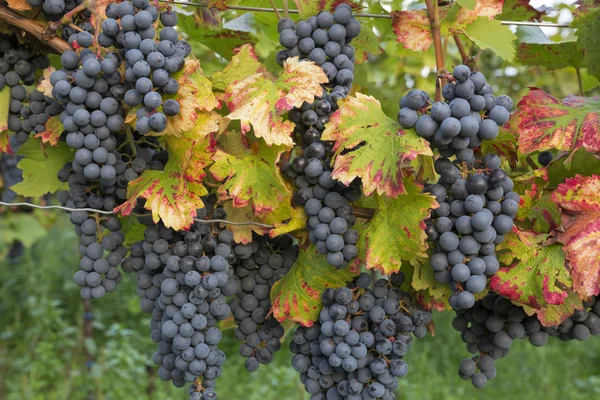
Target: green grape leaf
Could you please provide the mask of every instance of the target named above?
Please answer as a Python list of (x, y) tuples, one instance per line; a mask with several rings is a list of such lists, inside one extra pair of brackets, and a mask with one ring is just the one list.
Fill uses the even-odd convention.
[(343, 3), (351, 6), (354, 10), (362, 8), (361, 6), (355, 2), (350, 0), (322, 0), (318, 1), (310, 0), (293, 0), (299, 12), (300, 19), (305, 19), (311, 16), (316, 15), (321, 11), (326, 11), (333, 12), (336, 6)]
[(253, 47), (249, 44), (246, 44), (235, 50), (235, 54), (228, 65), (221, 71), (216, 71), (208, 78), (212, 81), (214, 89), (225, 91), (228, 86), (236, 82), (238, 82), (248, 77), (264, 70), (264, 68), (258, 59)]
[(9, 106), (11, 97), (10, 94), (10, 87), (6, 84), (0, 92), (0, 152), (5, 152), (11, 154), (13, 153), (9, 141), (8, 128)]
[(578, 175), (573, 178), (568, 178), (553, 192), (552, 199), (561, 209), (564, 229), (558, 236), (558, 240), (565, 245), (563, 249), (570, 268), (575, 290), (583, 299), (600, 294), (600, 175), (583, 176)]
[(264, 141), (254, 142), (251, 147), (238, 155), (233, 155), (218, 148), (214, 156), (215, 163), (210, 167), (210, 172), (215, 179), (224, 184), (218, 189), (222, 199), (233, 199), (233, 207), (243, 207), (250, 204), (255, 214), (262, 214), (272, 212), (280, 207), (280, 203), (290, 203), (292, 192), (285, 182), (277, 165), (281, 155), (286, 149), (282, 146), (267, 146)]
[(315, 247), (312, 243), (307, 249), (301, 249), (298, 258), (288, 273), (273, 285), (270, 293), (273, 314), (276, 319), (281, 322), (288, 320), (299, 323), (304, 326), (310, 326), (318, 319), (319, 313), (322, 308), (321, 294), (325, 289), (342, 287), (360, 272), (352, 268), (338, 269), (330, 265), (324, 256), (317, 252)]
[(573, 151), (581, 147), (592, 153), (600, 153), (600, 97), (587, 98), (571, 95), (562, 100), (557, 99), (541, 90), (533, 87), (529, 93), (519, 102), (517, 112), (511, 118), (519, 133), (519, 150), (522, 154), (551, 149)]
[(501, 267), (496, 275), (490, 279), (490, 289), (517, 303), (529, 306), (540, 311), (550, 305), (561, 305), (569, 295), (569, 291), (573, 284), (565, 263), (565, 258), (560, 244), (542, 245), (548, 235), (526, 231), (522, 231), (515, 228), (497, 248), (499, 260), (507, 267)]
[(340, 102), (338, 110), (331, 116), (321, 139), (334, 141), (335, 160), (332, 177), (346, 184), (350, 184), (357, 176), (362, 180), (365, 196), (375, 192), (392, 197), (405, 193), (402, 178), (409, 170), (412, 161), (419, 155), (431, 156), (432, 152), (426, 140), (418, 136), (414, 130), (403, 130), (397, 121), (386, 116), (381, 109), (379, 101), (372, 97), (357, 93), (355, 97), (350, 97)]
[(388, 274), (399, 271), (403, 260), (410, 261), (417, 257), (426, 257), (427, 243), (424, 220), (429, 217), (431, 208), (438, 208), (434, 197), (427, 194), (421, 193), (421, 188), (411, 180), (406, 180), (406, 193), (394, 198), (376, 195), (377, 203), (377, 209), (374, 217), (362, 228), (358, 245), (359, 251), (359, 260), (366, 265), (367, 269), (375, 269), (384, 274)]
[[(429, 20), (427, 10), (406, 10), (404, 11), (393, 11), (390, 13), (392, 18), (392, 26), (398, 42), (403, 44), (404, 48), (415, 51), (425, 51), (430, 47), (433, 42), (433, 37), (431, 31), (431, 24)], [(476, 0), (474, 7), (471, 9), (461, 6), (457, 2), (439, 7), (439, 11), (441, 27), (441, 35), (446, 36), (453, 34), (466, 33), (466, 30), (480, 17), (490, 20), (502, 11), (503, 0)], [(507, 44), (496, 44), (493, 45), (500, 48), (503, 53)], [(477, 37), (480, 41), (484, 35), (477, 31)], [(505, 32), (502, 32), (502, 36), (509, 37)], [(511, 39), (508, 44), (513, 40)]]
[(373, 31), (372, 29), (362, 29), (360, 33), (357, 37), (352, 40), (352, 44), (355, 49), (356, 64), (360, 64), (365, 63), (369, 60), (369, 56), (377, 56), (383, 54), (384, 50), (380, 45), (381, 40)]
[(0, 219), (0, 232), (3, 232), (0, 236), (0, 245), (3, 244), (8, 247), (13, 241), (18, 240), (27, 248), (32, 246), (47, 234), (47, 230), (40, 222), (40, 217), (30, 213), (11, 212), (4, 215)]
[(517, 50), (517, 58), (521, 64), (529, 66), (541, 66), (550, 69), (558, 69), (568, 67), (580, 68), (583, 60), (583, 53), (577, 49), (573, 42), (566, 41), (564, 42), (556, 42), (547, 44), (525, 43), (519, 43)]
[(124, 245), (129, 246), (134, 243), (140, 241), (144, 240), (144, 234), (146, 227), (145, 225), (141, 224), (135, 216), (119, 216), (122, 228), (121, 230), (125, 237)]
[(27, 197), (39, 197), (49, 193), (54, 193), (67, 187), (67, 184), (59, 181), (57, 176), (58, 172), (69, 162), (74, 158), (74, 152), (63, 142), (59, 142), (55, 147), (43, 145), (40, 140), (30, 138), (27, 142), (22, 145), (17, 154), (24, 156), (17, 166), (23, 171), (23, 181), (10, 188), (18, 194)]
[(487, 17), (479, 17), (465, 28), (464, 34), (478, 46), (482, 49), (489, 49), (493, 51), (500, 57), (505, 60), (510, 61), (514, 58), (515, 50), (512, 43), (516, 38), (508, 26), (503, 26), (500, 21), (495, 20), (491, 20)]
[(600, 79), (600, 38), (598, 34), (600, 30), (600, 8), (597, 8), (585, 13), (580, 13), (573, 23), (573, 27), (577, 28), (577, 48), (584, 52), (584, 62), (590, 74)]
[(401, 270), (405, 272), (407, 281), (411, 282), (410, 286), (415, 292), (415, 297), (418, 303), (429, 310), (433, 309), (442, 312), (450, 308), (448, 302), (448, 298), (452, 293), (449, 285), (437, 282), (434, 278), (434, 271), (429, 265), (427, 258), (416, 258), (410, 261), (411, 270), (403, 265)]
[(466, 8), (471, 10), (474, 9), (476, 2), (476, 0), (457, 0), (456, 2), (462, 6)]
[(543, 12), (539, 11), (532, 6), (531, 5), (529, 0), (505, 0), (503, 6), (502, 13), (498, 17), (499, 20), (519, 21), (528, 21), (541, 20), (545, 14)]
[(549, 177), (548, 182), (548, 186), (555, 188), (567, 178), (571, 178), (578, 174), (588, 176), (596, 172), (600, 171), (600, 155), (595, 155), (587, 152), (584, 148), (577, 149), (570, 158), (570, 165), (566, 165), (562, 162), (552, 162), (547, 168)]
[(287, 59), (284, 63), (284, 70), (274, 83), (265, 74), (257, 73), (239, 81), (235, 81), (227, 87), (224, 98), (230, 112), (226, 118), (230, 120), (240, 120), (243, 134), (247, 133), (253, 126), (255, 136), (264, 139), (268, 145), (278, 145), (292, 146), (294, 142), (291, 135), (295, 125), (291, 122), (283, 119), (284, 114), (294, 107), (300, 107), (304, 102), (313, 103), (314, 97), (323, 94), (321, 84), (327, 83), (328, 79), (322, 69), (311, 61), (299, 61), (297, 57)]
[(533, 201), (527, 213), (524, 217), (532, 223), (533, 231), (541, 233), (549, 233), (559, 227), (561, 222), (561, 214), (556, 204), (552, 200), (550, 195), (543, 195), (537, 200)]
[(149, 170), (143, 172), (141, 176), (129, 183), (127, 193), (127, 201), (113, 210), (127, 216), (132, 212), (139, 198), (146, 199), (145, 208), (152, 211), (153, 220), (157, 223), (161, 219), (165, 226), (178, 230), (190, 228), (197, 210), (205, 205), (200, 197), (208, 193), (202, 183), (205, 176), (204, 168), (211, 164), (216, 144), (212, 134), (206, 134), (204, 128), (194, 126), (190, 131), (181, 133), (180, 137), (166, 136), (162, 138), (164, 144), (169, 154), (169, 159), (163, 171)]

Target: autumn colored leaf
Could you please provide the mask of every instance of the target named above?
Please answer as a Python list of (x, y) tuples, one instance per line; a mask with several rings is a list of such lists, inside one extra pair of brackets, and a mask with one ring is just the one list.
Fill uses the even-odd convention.
[(519, 151), (524, 154), (528, 154), (534, 151), (553, 149), (569, 151), (573, 151), (581, 147), (592, 153), (600, 153), (600, 97), (587, 98), (571, 95), (562, 100), (556, 98), (546, 93), (542, 89), (533, 88), (518, 104), (517, 111), (512, 117), (515, 121), (519, 135)]
[(229, 85), (240, 81), (259, 72), (264, 72), (264, 68), (259, 61), (254, 49), (250, 44), (246, 44), (241, 47), (234, 50), (235, 53), (230, 62), (222, 71), (216, 71), (208, 78), (212, 81), (214, 89), (225, 91)]
[(210, 172), (215, 179), (224, 184), (218, 189), (222, 199), (233, 199), (233, 207), (243, 207), (250, 204), (255, 214), (269, 213), (278, 208), (280, 204), (285, 202), (289, 203), (292, 195), (291, 190), (286, 184), (277, 165), (280, 157), (285, 148), (281, 146), (267, 146), (263, 141), (253, 143), (252, 147), (236, 155), (228, 153), (218, 148), (214, 157), (215, 164), (210, 168)]
[[(398, 42), (403, 44), (404, 48), (416, 51), (425, 51), (430, 47), (433, 42), (431, 30), (431, 24), (429, 19), (427, 9), (417, 10), (393, 11), (390, 13), (392, 17), (392, 26)], [(439, 12), (441, 24), (441, 32), (443, 36), (460, 33), (465, 33), (469, 26), (479, 17), (486, 17), (491, 19), (502, 11), (504, 0), (477, 0), (474, 7), (471, 9), (464, 7), (455, 2), (449, 5), (439, 6)]]
[(361, 231), (359, 242), (357, 246), (360, 250), (359, 257), (360, 262), (365, 264), (367, 268), (379, 270), (383, 275), (399, 271), (403, 260), (410, 261), (417, 257), (426, 255), (427, 243), (424, 220), (429, 217), (431, 209), (438, 206), (434, 197), (427, 194), (421, 193), (421, 188), (411, 180), (406, 180), (406, 193), (401, 195), (394, 199), (376, 195), (377, 207), (375, 215)]
[(558, 235), (558, 240), (565, 245), (563, 250), (568, 260), (575, 291), (583, 298), (587, 298), (591, 296), (600, 294), (600, 175), (584, 176), (578, 175), (573, 178), (567, 178), (564, 183), (559, 185), (552, 195), (552, 200), (561, 208), (564, 231)]
[(483, 155), (491, 153), (495, 154), (508, 161), (509, 165), (513, 168), (517, 167), (518, 159), (518, 154), (516, 146), (516, 139), (513, 133), (506, 128), (500, 127), (498, 136), (492, 140), (483, 140), (480, 149)]
[[(565, 264), (565, 258), (560, 244), (543, 245), (548, 235), (519, 230), (515, 228), (510, 234), (506, 235), (504, 242), (497, 246), (499, 261), (505, 265), (498, 272), (490, 281), (490, 288), (495, 292), (517, 303), (528, 306), (541, 313), (551, 305), (563, 305), (570, 295), (573, 283)], [(574, 308), (570, 310), (572, 315)]]
[(268, 145), (284, 145), (289, 147), (294, 144), (291, 134), (295, 125), (291, 122), (283, 119), (284, 114), (294, 107), (300, 107), (304, 102), (313, 103), (314, 97), (322, 94), (321, 84), (329, 82), (321, 68), (312, 62), (306, 61), (299, 62), (297, 56), (284, 61), (284, 70), (274, 83), (262, 73), (252, 75), (240, 81), (234, 82), (228, 86), (225, 92), (225, 98), (230, 114), (226, 117), (230, 120), (240, 120), (243, 134), (247, 133), (253, 126), (255, 136), (264, 139)]
[(204, 206), (201, 196), (208, 194), (201, 181), (205, 176), (204, 168), (211, 164), (216, 144), (212, 134), (207, 134), (199, 127), (193, 126), (192, 130), (181, 133), (181, 137), (167, 136), (162, 139), (169, 154), (169, 159), (163, 171), (148, 170), (135, 180), (130, 182), (127, 191), (127, 201), (114, 210), (125, 215), (129, 215), (135, 206), (138, 198), (146, 199), (145, 209), (152, 211), (153, 220), (157, 223), (160, 219), (168, 227), (178, 230), (187, 229), (193, 223), (193, 219), (196, 215), (196, 210)]
[(335, 162), (332, 176), (345, 184), (349, 184), (357, 177), (361, 178), (365, 195), (369, 195), (375, 191), (380, 195), (385, 194), (390, 197), (395, 197), (406, 192), (403, 183), (402, 179), (411, 163), (418, 155), (432, 155), (431, 149), (426, 140), (418, 136), (414, 130), (403, 130), (397, 121), (386, 116), (381, 109), (381, 103), (373, 97), (357, 93), (355, 97), (350, 97), (340, 102), (339, 109), (331, 115), (326, 128), (322, 135), (322, 140), (334, 140)]
[[(224, 224), (225, 228), (233, 232), (234, 242), (246, 244), (252, 242), (252, 233), (255, 232), (263, 236), (269, 232), (269, 228), (265, 228), (255, 225), (244, 225), (242, 226), (238, 225)], [(222, 204), (227, 214), (227, 220), (234, 222), (244, 222), (255, 221), (256, 219), (250, 206), (240, 207), (234, 207), (232, 201), (227, 201)]]
[(7, 0), (8, 7), (16, 11), (24, 11), (31, 10), (32, 6), (26, 1), (28, 0)]
[(64, 126), (60, 120), (60, 115), (55, 115), (48, 119), (45, 125), (45, 130), (35, 135), (36, 138), (41, 138), (43, 143), (49, 143), (52, 147), (57, 145), (61, 135), (64, 130)]
[(41, 140), (31, 138), (22, 145), (17, 154), (23, 156), (17, 167), (23, 171), (23, 181), (10, 188), (18, 194), (27, 197), (38, 197), (65, 189), (67, 184), (59, 181), (57, 175), (59, 171), (69, 162), (73, 160), (74, 156), (74, 152), (65, 142), (58, 142), (57, 145), (52, 147), (43, 145)]
[(222, 23), (222, 19), (220, 15), (219, 9), (215, 8), (207, 7), (203, 7), (197, 9), (193, 16), (195, 23), (197, 28), (204, 29), (219, 29)]
[(9, 143), (8, 128), (9, 106), (11, 98), (10, 93), (10, 87), (9, 88), (7, 84), (0, 92), (0, 152), (5, 152), (11, 155), (13, 152)]
[(44, 94), (44, 96), (49, 97), (53, 97), (52, 92), (53, 86), (50, 81), (50, 75), (57, 70), (53, 66), (49, 66), (43, 70), (43, 78), (39, 83), (36, 89)]
[(567, 296), (564, 300), (564, 303), (559, 305), (554, 305), (550, 304), (539, 310), (526, 305), (522, 305), (527, 315), (531, 316), (535, 315), (543, 326), (550, 327), (559, 325), (569, 317), (573, 315), (574, 310), (580, 310), (584, 307), (580, 299), (577, 294), (569, 290)]
[(422, 306), (429, 310), (433, 309), (442, 312), (450, 308), (447, 300), (452, 293), (448, 284), (441, 284), (434, 279), (433, 269), (430, 267), (426, 258), (414, 258), (416, 259), (404, 262), (401, 270), (405, 272), (406, 278), (410, 283), (410, 289), (414, 291), (417, 302)]
[[(157, 136), (181, 136), (184, 132), (189, 131), (195, 127), (201, 127), (204, 133), (210, 133), (217, 130), (216, 125), (221, 118), (217, 113), (212, 111), (221, 105), (213, 93), (212, 88), (212, 82), (202, 74), (202, 70), (198, 61), (194, 58), (187, 58), (183, 69), (175, 74), (173, 78), (177, 80), (179, 84), (179, 88), (178, 93), (172, 97), (179, 102), (181, 109), (179, 114), (175, 116), (167, 118), (167, 128), (163, 132), (151, 134)], [(204, 124), (197, 124), (198, 120), (203, 120)]]
[(318, 319), (319, 313), (322, 308), (321, 293), (327, 288), (337, 288), (345, 286), (360, 271), (352, 268), (338, 269), (330, 265), (324, 256), (317, 252), (315, 246), (311, 244), (307, 249), (302, 249), (296, 261), (289, 272), (281, 279), (274, 283), (270, 294), (273, 314), (276, 319), (281, 322), (288, 320), (296, 322), (304, 326), (310, 326)]
[(311, 0), (293, 0), (299, 12), (299, 16), (301, 19), (305, 19), (311, 16), (316, 15), (321, 11), (328, 11), (333, 12), (338, 5), (343, 3), (348, 4), (355, 10), (359, 9), (362, 7), (355, 2), (350, 0), (321, 0), (317, 1)]

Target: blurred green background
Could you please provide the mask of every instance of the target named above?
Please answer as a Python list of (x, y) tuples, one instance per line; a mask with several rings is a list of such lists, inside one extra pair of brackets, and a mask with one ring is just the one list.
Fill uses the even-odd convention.
[[(92, 303), (93, 323), (93, 338), (86, 340), (83, 333), (84, 307), (72, 278), (78, 263), (77, 240), (66, 217), (58, 212), (48, 212), (43, 219), (46, 232), (18, 260), (0, 260), (0, 400), (159, 400), (187, 398), (186, 389), (177, 389), (159, 379), (151, 362), (155, 346), (149, 338), (149, 318), (139, 311), (133, 276), (126, 275), (116, 291)], [(535, 348), (525, 341), (514, 345), (509, 356), (497, 362), (498, 377), (481, 390), (474, 389), (470, 382), (460, 380), (457, 374), (458, 362), (468, 354), (458, 335), (450, 326), (451, 313), (435, 315), (435, 336), (416, 341), (406, 358), (411, 372), (399, 382), (398, 398), (423, 400), (486, 399), (518, 399), (573, 400), (598, 398), (600, 394), (600, 341), (595, 338), (579, 343), (564, 343), (554, 340), (541, 349)], [(223, 375), (218, 381), (219, 400), (308, 400), (296, 374), (289, 364), (290, 355), (286, 345), (271, 365), (261, 367), (257, 373), (250, 375), (245, 370), (231, 331), (227, 331), (222, 347), (228, 356)], [(88, 370), (86, 350), (94, 361)]]

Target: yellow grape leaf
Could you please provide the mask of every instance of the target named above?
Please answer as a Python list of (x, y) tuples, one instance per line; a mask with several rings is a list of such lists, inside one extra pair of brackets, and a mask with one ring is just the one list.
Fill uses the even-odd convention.
[(50, 75), (56, 70), (53, 66), (49, 66), (43, 70), (43, 78), (39, 83), (36, 89), (44, 94), (44, 96), (53, 98), (52, 97), (52, 91), (53, 87), (51, 83), (50, 82)]
[(0, 152), (5, 152), (11, 154), (13, 153), (9, 141), (8, 132), (8, 128), (9, 106), (11, 97), (10, 96), (10, 87), (7, 84), (0, 92)]
[(7, 0), (8, 7), (16, 11), (24, 11), (31, 10), (32, 6), (26, 1), (28, 0)]
[[(270, 229), (254, 225), (246, 225), (242, 226), (236, 225), (224, 224), (227, 229), (233, 232), (234, 240), (237, 243), (241, 243), (246, 244), (252, 242), (252, 233), (255, 232), (260, 235), (264, 235), (268, 233)], [(242, 222), (255, 221), (256, 219), (250, 206), (240, 207), (234, 207), (232, 201), (228, 201), (222, 204), (227, 214), (227, 220), (234, 222)]]
[(252, 125), (256, 137), (263, 138), (268, 145), (283, 145), (289, 147), (294, 144), (291, 134), (295, 125), (289, 121), (284, 121), (283, 116), (294, 107), (299, 107), (305, 102), (313, 103), (314, 97), (322, 94), (321, 84), (327, 83), (328, 79), (322, 69), (311, 61), (298, 61), (298, 56), (285, 61), (283, 71), (274, 83), (262, 73), (254, 74), (240, 81), (233, 83), (227, 87), (224, 98), (227, 103), (230, 114), (226, 117), (230, 120), (240, 120), (243, 134), (247, 133)]
[(225, 91), (228, 86), (244, 79), (259, 72), (266, 72), (259, 60), (251, 44), (246, 44), (234, 50), (235, 54), (228, 65), (221, 71), (216, 71), (208, 78), (212, 81), (214, 89)]

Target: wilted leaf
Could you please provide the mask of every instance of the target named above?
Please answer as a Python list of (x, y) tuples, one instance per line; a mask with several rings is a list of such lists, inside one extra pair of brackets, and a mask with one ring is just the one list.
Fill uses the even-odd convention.
[(421, 188), (411, 180), (406, 180), (406, 193), (401, 195), (394, 199), (376, 195), (378, 205), (375, 215), (363, 229), (357, 246), (360, 250), (359, 260), (365, 264), (368, 269), (377, 269), (383, 274), (388, 274), (399, 270), (403, 261), (411, 261), (418, 257), (425, 257), (427, 248), (427, 240), (424, 221), (430, 214), (430, 209), (438, 207), (434, 197), (420, 192)]
[(225, 97), (230, 113), (227, 118), (231, 120), (240, 120), (243, 133), (247, 133), (253, 126), (255, 136), (264, 139), (268, 145), (279, 145), (292, 146), (294, 143), (291, 136), (294, 126), (292, 122), (283, 120), (283, 115), (294, 107), (299, 107), (305, 102), (312, 103), (315, 96), (323, 94), (321, 84), (329, 82), (321, 68), (312, 62), (307, 61), (299, 62), (297, 57), (287, 59), (284, 64), (284, 70), (274, 83), (263, 74), (259, 73), (249, 76), (241, 81), (235, 82), (228, 86), (225, 93)]
[(518, 104), (518, 111), (512, 116), (518, 129), (519, 135), (519, 151), (524, 154), (528, 154), (534, 151), (540, 151), (554, 148), (558, 150), (573, 151), (581, 147), (585, 148), (589, 152), (596, 153), (600, 152), (600, 122), (599, 118), (600, 106), (600, 99), (596, 97), (592, 98), (587, 98), (571, 95), (562, 100), (556, 98), (534, 87)]
[(334, 140), (335, 162), (332, 176), (346, 184), (350, 184), (355, 178), (360, 177), (362, 181), (364, 194), (369, 195), (374, 192), (392, 197), (405, 193), (402, 179), (411, 163), (418, 155), (433, 155), (426, 140), (418, 136), (414, 130), (403, 130), (396, 121), (386, 116), (381, 109), (379, 101), (372, 97), (357, 93), (355, 97), (349, 97), (341, 102), (338, 110), (332, 115), (322, 136), (323, 140)]
[[(552, 305), (568, 305), (564, 302), (570, 295), (573, 283), (566, 267), (564, 256), (560, 244), (542, 245), (548, 235), (538, 235), (534, 233), (515, 229), (510, 234), (506, 235), (504, 242), (497, 247), (499, 259), (506, 267), (502, 267), (490, 281), (490, 288), (495, 292), (517, 303), (528, 306), (540, 312)], [(574, 308), (570, 310), (572, 315)]]
[(24, 11), (31, 10), (32, 6), (29, 4), (27, 0), (7, 0), (8, 7), (16, 11)]
[(318, 318), (319, 313), (322, 308), (321, 294), (325, 288), (337, 288), (345, 286), (347, 282), (357, 275), (358, 271), (350, 268), (338, 269), (330, 265), (324, 256), (318, 253), (312, 244), (307, 248), (300, 251), (299, 256), (289, 272), (281, 279), (274, 284), (270, 293), (273, 315), (279, 321), (291, 320), (305, 326), (311, 326)]
[(565, 246), (563, 250), (569, 262), (575, 290), (583, 298), (600, 294), (600, 175), (584, 176), (578, 175), (573, 178), (567, 178), (563, 184), (559, 185), (552, 195), (552, 199), (563, 211), (562, 219), (565, 231), (557, 237)]
[(60, 120), (60, 115), (56, 115), (49, 118), (45, 124), (45, 130), (35, 135), (36, 138), (41, 138), (43, 143), (49, 143), (52, 147), (57, 145), (61, 135), (64, 130), (64, 126)]
[(36, 89), (44, 94), (44, 96), (53, 98), (52, 93), (53, 86), (50, 82), (50, 75), (56, 70), (53, 66), (49, 66), (43, 70), (43, 78), (39, 83), (36, 88)]
[(10, 188), (18, 194), (27, 197), (39, 197), (49, 193), (53, 193), (63, 189), (67, 186), (66, 183), (60, 182), (57, 177), (57, 173), (69, 162), (73, 159), (74, 153), (64, 142), (60, 142), (54, 147), (42, 145), (41, 141), (30, 138), (27, 142), (22, 145), (17, 154), (24, 156), (17, 166), (23, 171), (23, 181)]

